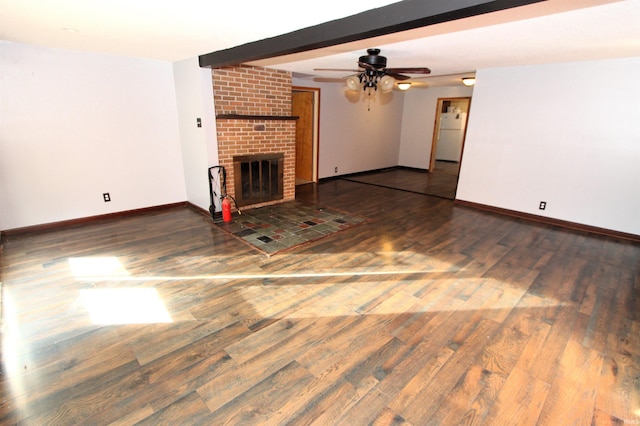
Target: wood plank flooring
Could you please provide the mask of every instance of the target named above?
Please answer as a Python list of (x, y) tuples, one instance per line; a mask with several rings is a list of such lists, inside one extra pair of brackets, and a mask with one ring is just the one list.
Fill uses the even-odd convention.
[(341, 180), (297, 187), (297, 199), (369, 217), (368, 223), (270, 258), (216, 228), (206, 216), (183, 207), (6, 238), (0, 262), (3, 299), (0, 424), (49, 425), (216, 425), (220, 424), (311, 425), (611, 425), (640, 424), (640, 244), (521, 220), (454, 205), (450, 200)]
[(436, 161), (435, 169), (431, 172), (404, 168), (399, 167), (345, 176), (344, 179), (357, 182), (423, 194), (441, 197), (454, 200), (457, 188), (458, 174), (459, 163), (443, 161)]

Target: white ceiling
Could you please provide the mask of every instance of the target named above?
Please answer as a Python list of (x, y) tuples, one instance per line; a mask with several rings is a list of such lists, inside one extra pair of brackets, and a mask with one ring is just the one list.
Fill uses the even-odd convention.
[[(499, 12), (290, 56), (257, 61), (252, 64), (284, 69), (305, 75), (339, 78), (349, 74), (340, 72), (315, 72), (315, 68), (336, 68), (355, 69), (357, 59), (369, 47), (379, 47), (387, 58), (389, 67), (430, 67), (434, 76), (421, 81), (429, 85), (460, 84), (459, 76), (480, 69), (506, 66), (640, 56), (640, 0), (549, 0), (544, 2)], [(185, 59), (278, 35), (395, 2), (391, 0), (323, 0), (322, 7), (302, 10), (299, 1), (288, 0), (215, 2), (211, 0), (43, 0), (0, 0), (0, 39), (50, 47), (174, 61)]]

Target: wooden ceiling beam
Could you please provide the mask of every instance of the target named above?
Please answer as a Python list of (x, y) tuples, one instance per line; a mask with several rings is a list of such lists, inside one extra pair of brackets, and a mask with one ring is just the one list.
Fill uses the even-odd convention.
[(539, 2), (544, 0), (405, 0), (382, 7), (370, 10), (354, 15), (305, 28), (281, 35), (198, 56), (200, 67), (215, 68), (237, 65), (248, 62), (302, 52), (404, 31), (492, 12)]

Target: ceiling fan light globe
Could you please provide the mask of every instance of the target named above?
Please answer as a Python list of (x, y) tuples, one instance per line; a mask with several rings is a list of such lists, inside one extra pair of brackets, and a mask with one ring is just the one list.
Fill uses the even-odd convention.
[(380, 86), (382, 91), (386, 93), (391, 91), (393, 88), (395, 81), (393, 77), (388, 76), (384, 76), (380, 81)]
[(402, 83), (398, 83), (397, 85), (400, 90), (405, 91), (409, 89), (411, 85), (411, 83), (409, 82), (400, 82)]
[(351, 77), (346, 78), (345, 83), (348, 89), (352, 91), (358, 91), (360, 82), (359, 82), (358, 78), (354, 76), (349, 76)]

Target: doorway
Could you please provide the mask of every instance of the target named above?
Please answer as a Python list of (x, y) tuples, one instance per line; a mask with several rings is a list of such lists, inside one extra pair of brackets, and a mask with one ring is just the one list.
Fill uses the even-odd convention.
[(299, 117), (296, 123), (296, 154), (295, 169), (296, 185), (317, 182), (319, 111), (319, 105), (320, 89), (316, 88), (297, 87), (293, 87), (292, 96), (292, 115)]
[(431, 148), (429, 170), (432, 173), (438, 171), (451, 174), (458, 175), (463, 151), (471, 99), (470, 97), (460, 97), (458, 98), (438, 98), (437, 102), (433, 136)]

